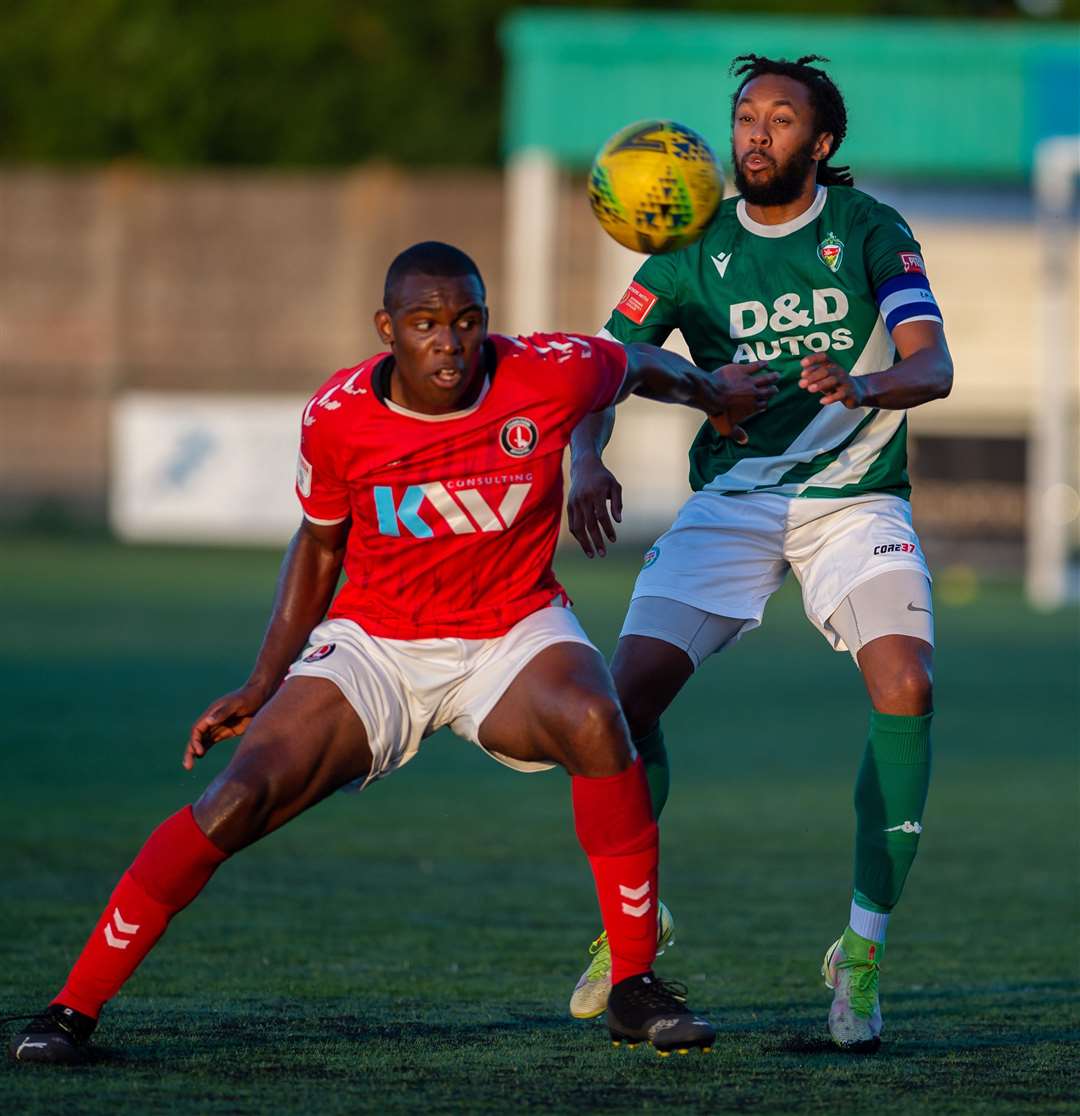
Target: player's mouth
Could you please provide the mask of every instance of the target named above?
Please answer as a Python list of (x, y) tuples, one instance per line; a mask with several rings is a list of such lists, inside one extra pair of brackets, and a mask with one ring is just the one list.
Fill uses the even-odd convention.
[(774, 169), (776, 165), (775, 161), (770, 157), (762, 153), (754, 151), (749, 153), (743, 157), (741, 165), (744, 171), (754, 172), (767, 169)]
[(448, 366), (438, 369), (433, 373), (432, 377), (440, 387), (450, 388), (458, 385), (461, 381), (464, 375), (464, 368), (455, 366)]

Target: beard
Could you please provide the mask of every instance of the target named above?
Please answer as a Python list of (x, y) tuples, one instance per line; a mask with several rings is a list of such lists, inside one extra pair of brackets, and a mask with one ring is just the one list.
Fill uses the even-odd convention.
[[(768, 152), (756, 150), (756, 154), (772, 161), (773, 173), (766, 181), (755, 183), (748, 181), (732, 147), (732, 160), (736, 188), (748, 204), (765, 207), (786, 205), (796, 200), (804, 190), (806, 181), (815, 162), (812, 155), (816, 139), (812, 137), (804, 146), (793, 153), (784, 165), (778, 165)], [(751, 153), (746, 151), (744, 158)]]

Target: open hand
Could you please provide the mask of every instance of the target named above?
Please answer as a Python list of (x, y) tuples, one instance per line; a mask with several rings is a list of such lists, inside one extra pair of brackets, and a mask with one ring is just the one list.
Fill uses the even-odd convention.
[(766, 371), (768, 365), (766, 360), (748, 363), (735, 363), (721, 366), (712, 373), (714, 380), (721, 389), (724, 402), (723, 410), (709, 416), (709, 421), (721, 435), (732, 438), (740, 445), (746, 444), (748, 436), (739, 424), (745, 419), (763, 411), (767, 406), (769, 401), (779, 390), (776, 385), (780, 377), (776, 372)]
[(223, 740), (242, 735), (257, 712), (267, 700), (267, 696), (262, 689), (250, 685), (246, 685), (214, 701), (195, 722), (184, 751), (182, 766), (187, 770), (192, 770), (197, 759), (203, 757), (214, 745)]
[(823, 353), (818, 353), (801, 360), (801, 374), (798, 386), (811, 393), (821, 395), (820, 404), (825, 405), (839, 402), (849, 409), (865, 406), (865, 389), (858, 378), (853, 376)]
[(622, 491), (620, 483), (599, 458), (591, 458), (584, 462), (575, 462), (571, 472), (571, 484), (567, 502), (568, 527), (587, 557), (606, 556), (604, 537), (613, 543), (616, 538), (614, 523), (621, 523), (622, 505)]

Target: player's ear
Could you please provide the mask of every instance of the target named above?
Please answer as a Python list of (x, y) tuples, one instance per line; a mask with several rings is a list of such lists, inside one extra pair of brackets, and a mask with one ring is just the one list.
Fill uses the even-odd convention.
[(392, 348), (394, 343), (394, 338), (393, 323), (391, 315), (385, 308), (379, 308), (374, 315), (374, 324), (381, 340), (388, 348)]
[(813, 151), (814, 158), (820, 162), (826, 160), (829, 156), (832, 150), (834, 137), (832, 133), (825, 132), (820, 134), (817, 138)]

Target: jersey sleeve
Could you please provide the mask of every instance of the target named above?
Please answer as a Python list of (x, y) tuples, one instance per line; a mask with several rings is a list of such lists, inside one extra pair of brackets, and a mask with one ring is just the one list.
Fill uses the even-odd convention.
[(547, 334), (539, 333), (516, 339), (515, 346), (529, 349), (547, 365), (551, 388), (578, 416), (605, 409), (615, 401), (625, 380), (628, 358), (626, 350), (620, 342), (589, 336), (563, 333)]
[(328, 434), (332, 434), (329, 422), (313, 422), (310, 416), (316, 397), (306, 407), (301, 428), (301, 440), (297, 466), (296, 492), (306, 519), (320, 525), (331, 525), (343, 522), (350, 514), (351, 507), (348, 487), (335, 473), (331, 448), (328, 444)]
[(650, 256), (639, 269), (605, 325), (603, 335), (623, 343), (640, 342), (661, 346), (674, 329), (679, 328), (676, 263), (673, 256)]
[(626, 377), (628, 359), (626, 350), (620, 342), (595, 337), (587, 339), (592, 349), (592, 357), (596, 367), (596, 390), (591, 404), (588, 408), (589, 412), (604, 410), (615, 402), (621, 390)]
[(922, 320), (943, 321), (941, 312), (931, 288), (920, 246), (906, 222), (897, 211), (879, 203), (875, 208), (865, 243), (865, 262), (881, 315), (889, 332), (905, 322)]

